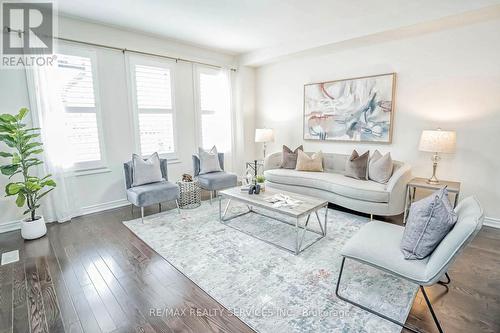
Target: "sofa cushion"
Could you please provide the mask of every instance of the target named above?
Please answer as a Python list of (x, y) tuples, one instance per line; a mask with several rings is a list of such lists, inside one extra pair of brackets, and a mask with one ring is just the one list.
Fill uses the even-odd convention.
[(295, 170), (302, 171), (306, 171), (323, 172), (323, 156), (321, 151), (315, 153), (310, 156), (301, 150), (298, 151), (298, 156)]
[(127, 197), (128, 201), (137, 206), (142, 207), (159, 203), (164, 202), (175, 200), (179, 198), (179, 187), (175, 184), (171, 182), (165, 181), (143, 185), (133, 187), (127, 190)]
[(303, 151), (303, 146), (301, 145), (298, 147), (293, 151), (285, 145), (283, 145), (282, 155), (282, 159), (281, 168), (288, 169), (295, 169), (297, 164), (298, 152), (299, 150)]
[(207, 190), (218, 190), (233, 187), (237, 185), (237, 175), (232, 173), (220, 172), (214, 172), (197, 176), (201, 187)]
[(367, 180), (367, 170), (368, 166), (369, 150), (360, 156), (355, 149), (353, 151), (349, 159), (347, 159), (345, 169), (345, 176), (363, 180)]
[(282, 169), (271, 169), (264, 172), (267, 181), (276, 183), (314, 188), (331, 192), (350, 198), (374, 202), (386, 203), (389, 202), (389, 192), (386, 192), (385, 185), (371, 181), (362, 180), (346, 177), (339, 173), (315, 172), (311, 172)]
[(394, 165), (390, 152), (383, 155), (376, 149), (374, 153), (370, 159), (368, 165), (368, 169), (369, 179), (383, 184), (387, 183), (392, 175), (393, 171)]

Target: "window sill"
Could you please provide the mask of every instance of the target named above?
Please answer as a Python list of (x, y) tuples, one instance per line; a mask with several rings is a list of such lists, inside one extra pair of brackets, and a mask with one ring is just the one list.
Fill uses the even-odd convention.
[(83, 176), (98, 174), (107, 173), (111, 172), (112, 170), (106, 167), (102, 167), (100, 168), (96, 168), (86, 169), (76, 170), (68, 172), (68, 174), (74, 176), (78, 177)]
[(177, 164), (181, 163), (181, 160), (177, 158), (169, 158), (171, 159), (167, 159), (167, 164)]

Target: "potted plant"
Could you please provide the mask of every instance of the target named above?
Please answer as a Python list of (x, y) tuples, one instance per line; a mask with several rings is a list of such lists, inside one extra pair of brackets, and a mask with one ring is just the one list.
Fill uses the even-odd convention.
[(260, 185), (260, 189), (261, 191), (265, 191), (265, 177), (263, 175), (259, 175), (257, 176), (256, 177), (256, 182)]
[(33, 174), (33, 167), (44, 163), (35, 156), (43, 153), (42, 143), (33, 140), (41, 135), (39, 133), (39, 128), (28, 128), (22, 121), (29, 111), (27, 108), (21, 108), (17, 115), (4, 114), (0, 115), (0, 141), (3, 141), (10, 149), (7, 151), (0, 151), (0, 157), (6, 158), (10, 159), (10, 164), (0, 165), (0, 172), (12, 179), (18, 178), (19, 180), (15, 182), (8, 183), (5, 188), (6, 196), (17, 196), (16, 201), (16, 206), (21, 207), (26, 206), (27, 209), (22, 213), (25, 215), (29, 216), (21, 221), (21, 234), (24, 239), (35, 239), (44, 236), (47, 231), (44, 218), (36, 214), (36, 210), (40, 207), (40, 200), (51, 191), (55, 188), (56, 184), (51, 178), (50, 174), (40, 178)]

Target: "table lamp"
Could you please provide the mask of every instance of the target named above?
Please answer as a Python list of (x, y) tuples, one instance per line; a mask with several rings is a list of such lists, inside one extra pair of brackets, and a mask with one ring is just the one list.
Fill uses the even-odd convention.
[(440, 161), (439, 153), (452, 153), (455, 151), (456, 141), (456, 131), (444, 131), (440, 129), (435, 130), (426, 130), (422, 131), (420, 140), (419, 149), (421, 151), (434, 153), (432, 157), (433, 165), (433, 172), (432, 177), (427, 180), (427, 183), (432, 184), (439, 184), (439, 181), (436, 176), (436, 171), (439, 159)]
[(266, 156), (266, 146), (268, 142), (274, 142), (274, 130), (272, 129), (266, 128), (262, 128), (260, 129), (256, 129), (255, 132), (255, 142), (258, 143), (263, 143), (263, 151), (264, 159)]

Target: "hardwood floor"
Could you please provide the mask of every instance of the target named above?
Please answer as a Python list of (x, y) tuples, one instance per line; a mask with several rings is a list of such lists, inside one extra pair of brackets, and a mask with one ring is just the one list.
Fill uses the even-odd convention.
[[(124, 227), (120, 221), (130, 219), (130, 207), (77, 218), (69, 223), (49, 225), (48, 235), (36, 241), (22, 241), (19, 231), (0, 234), (0, 252), (20, 249), (20, 261), (0, 267), (0, 333), (13, 332), (175, 332), (253, 332), (250, 328), (230, 313)], [(484, 227), (480, 234), (464, 252), (450, 270), (452, 280), (448, 292), (442, 285), (429, 288), (429, 294), (445, 332), (500, 332), (500, 230)], [(425, 332), (436, 332), (434, 325), (422, 298), (417, 297), (407, 322), (421, 328)]]

